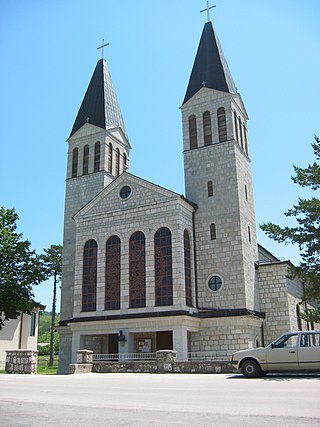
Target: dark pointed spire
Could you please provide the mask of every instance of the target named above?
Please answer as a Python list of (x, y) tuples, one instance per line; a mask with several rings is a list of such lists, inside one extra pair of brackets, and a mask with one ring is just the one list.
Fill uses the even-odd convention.
[(232, 93), (236, 93), (237, 91), (230, 72), (218, 39), (216, 35), (211, 22), (207, 22), (204, 27), (201, 37), (186, 93), (183, 103), (187, 101), (203, 87), (214, 89), (225, 92)]
[(120, 127), (126, 136), (126, 132), (122, 116), (115, 92), (112, 83), (111, 78), (106, 61), (104, 59), (100, 59), (97, 64), (90, 82), (81, 105), (74, 123), (70, 136), (71, 136), (86, 123), (88, 123), (104, 129), (115, 127)]

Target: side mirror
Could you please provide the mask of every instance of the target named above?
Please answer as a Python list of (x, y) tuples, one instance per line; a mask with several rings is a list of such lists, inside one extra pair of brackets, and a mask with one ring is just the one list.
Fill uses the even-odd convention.
[(272, 342), (270, 346), (272, 349), (275, 348), (275, 346)]

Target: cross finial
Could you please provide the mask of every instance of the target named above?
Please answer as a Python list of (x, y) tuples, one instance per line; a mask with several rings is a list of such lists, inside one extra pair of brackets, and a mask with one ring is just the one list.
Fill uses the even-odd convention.
[(207, 7), (199, 12), (201, 13), (205, 11), (207, 11), (207, 22), (211, 21), (210, 20), (210, 14), (209, 10), (215, 8), (216, 6), (217, 5), (211, 6), (209, 6), (209, 1), (206, 1)]
[(104, 59), (103, 56), (104, 51), (104, 47), (108, 46), (110, 44), (108, 43), (104, 43), (104, 39), (102, 39), (102, 43), (101, 46), (98, 47), (97, 50), (101, 49), (102, 51), (102, 59)]

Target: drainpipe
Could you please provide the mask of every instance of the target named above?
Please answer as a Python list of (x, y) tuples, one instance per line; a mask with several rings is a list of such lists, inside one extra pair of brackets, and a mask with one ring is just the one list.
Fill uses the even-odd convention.
[(23, 318), (24, 314), (22, 312), (20, 316), (20, 320), (19, 337), (19, 341), (18, 348), (21, 349), (22, 347), (22, 340), (23, 324)]

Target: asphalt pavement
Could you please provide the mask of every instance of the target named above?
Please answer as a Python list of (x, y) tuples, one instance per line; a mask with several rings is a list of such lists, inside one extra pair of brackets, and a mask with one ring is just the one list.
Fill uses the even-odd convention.
[(118, 426), (142, 427), (151, 426), (209, 427), (214, 426), (270, 426), (274, 427), (295, 426), (320, 426), (320, 375), (270, 375), (264, 378), (246, 379), (242, 375), (220, 374), (214, 375), (198, 374), (92, 374), (58, 375), (0, 375), (0, 425), (6, 427), (35, 426), (42, 425), (47, 427)]

